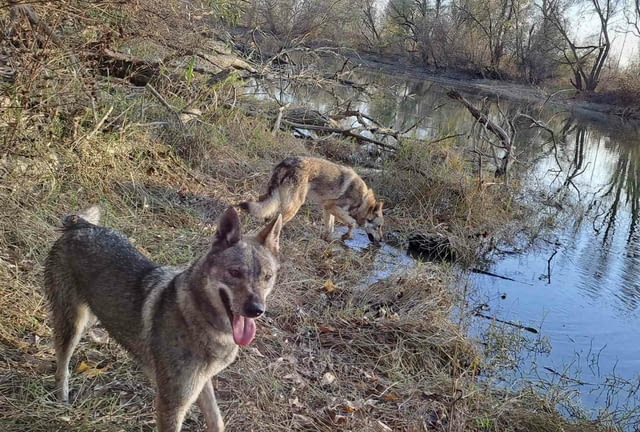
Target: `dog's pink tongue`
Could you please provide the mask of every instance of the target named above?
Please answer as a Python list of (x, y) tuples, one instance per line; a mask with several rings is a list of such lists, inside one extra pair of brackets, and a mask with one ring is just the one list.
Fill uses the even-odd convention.
[(234, 314), (233, 319), (232, 328), (233, 326), (233, 336), (235, 343), (242, 346), (247, 345), (252, 341), (255, 336), (256, 328), (254, 319)]

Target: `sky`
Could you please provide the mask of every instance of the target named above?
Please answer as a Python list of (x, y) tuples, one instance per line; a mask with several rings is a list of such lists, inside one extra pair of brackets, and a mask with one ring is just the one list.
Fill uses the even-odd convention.
[[(627, 19), (622, 8), (623, 1), (619, 1), (619, 10), (612, 20), (610, 36), (612, 43), (610, 60), (614, 66), (618, 64), (622, 67), (639, 60), (638, 57), (640, 38), (631, 32), (630, 33), (631, 26), (627, 24)], [(576, 36), (584, 40), (597, 40), (598, 33), (600, 29), (600, 23), (597, 15), (593, 12), (582, 12), (576, 7), (570, 11), (572, 21), (576, 30)], [(586, 4), (591, 3), (587, 0)]]

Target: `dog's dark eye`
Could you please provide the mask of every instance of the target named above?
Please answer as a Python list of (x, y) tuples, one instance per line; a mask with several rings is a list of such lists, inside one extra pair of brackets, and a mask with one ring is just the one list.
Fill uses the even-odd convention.
[(265, 273), (263, 277), (266, 282), (267, 280), (267, 282), (271, 280), (273, 276), (273, 274), (271, 273)]
[(228, 269), (228, 273), (231, 277), (235, 278), (239, 278), (242, 276), (242, 272), (240, 270), (236, 269)]

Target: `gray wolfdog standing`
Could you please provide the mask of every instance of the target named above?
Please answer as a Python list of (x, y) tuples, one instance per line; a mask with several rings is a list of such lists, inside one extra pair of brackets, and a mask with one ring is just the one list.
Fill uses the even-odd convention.
[(265, 300), (274, 285), (278, 268), (279, 238), (282, 224), (280, 215), (253, 237), (242, 236), (238, 213), (230, 207), (221, 218), (212, 243), (207, 253), (183, 270), (159, 266), (137, 251), (122, 233), (99, 225), (100, 211), (96, 206), (82, 213), (63, 218), (62, 235), (54, 244), (47, 258), (45, 270), (45, 289), (51, 309), (57, 362), (56, 383), (60, 399), (69, 402), (68, 368), (71, 355), (85, 328), (99, 319), (111, 336), (129, 351), (139, 362), (156, 387), (157, 428), (161, 432), (180, 432), (185, 413), (195, 400), (205, 417), (208, 432), (224, 431), (224, 424), (215, 399), (211, 378), (235, 360), (239, 345), (248, 345), (255, 336), (255, 319), (265, 311)]
[(342, 236), (343, 240), (350, 238), (356, 224), (364, 228), (371, 242), (381, 241), (384, 220), (382, 210), (383, 202), (376, 200), (374, 193), (353, 169), (319, 158), (295, 156), (285, 159), (274, 167), (266, 193), (256, 201), (243, 202), (239, 204), (240, 208), (259, 218), (269, 218), (277, 212), (282, 213), (284, 225), (293, 218), (307, 198), (322, 206), (324, 226), (323, 238), (329, 240), (333, 231), (335, 218), (348, 226), (348, 231)]

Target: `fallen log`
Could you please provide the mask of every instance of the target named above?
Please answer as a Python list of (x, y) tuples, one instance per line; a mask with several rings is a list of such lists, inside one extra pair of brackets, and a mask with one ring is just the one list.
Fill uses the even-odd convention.
[(316, 110), (299, 107), (295, 107), (284, 111), (283, 119), (289, 122), (311, 126), (318, 126), (335, 128), (339, 127), (338, 123), (328, 116)]
[(338, 133), (346, 137), (355, 138), (356, 140), (374, 144), (388, 151), (396, 151), (397, 147), (383, 142), (379, 140), (362, 135), (354, 131), (354, 128), (345, 128), (315, 125), (311, 124), (304, 124), (291, 122), (283, 119), (282, 124), (291, 127), (289, 128), (305, 129), (330, 133)]

